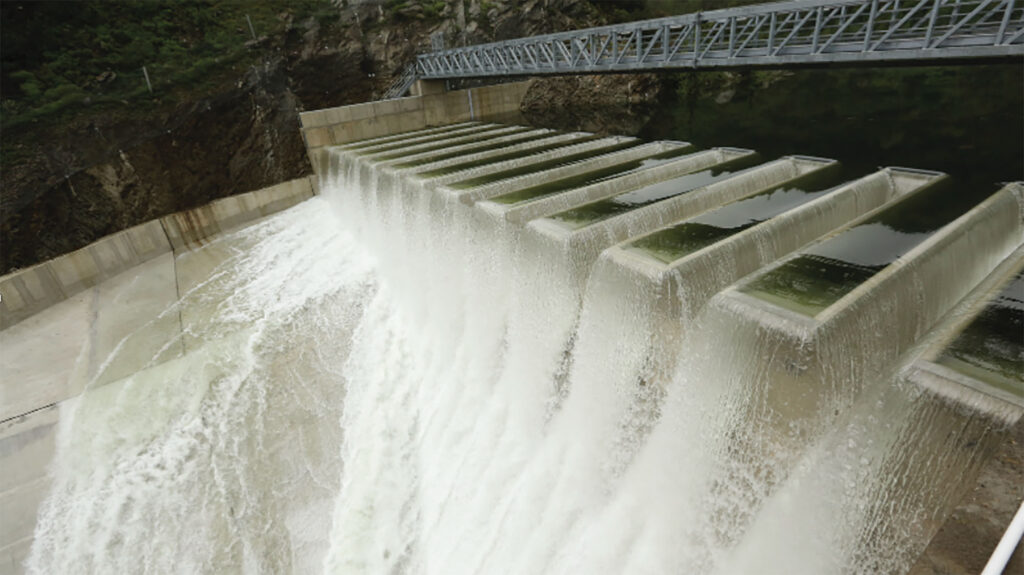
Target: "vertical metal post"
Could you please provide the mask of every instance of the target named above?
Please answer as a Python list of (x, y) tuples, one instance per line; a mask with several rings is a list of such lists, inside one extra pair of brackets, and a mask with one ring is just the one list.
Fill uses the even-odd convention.
[(701, 12), (697, 12), (694, 21), (694, 42), (693, 57), (694, 61), (693, 64), (695, 68), (699, 57), (699, 52), (701, 36)]
[(663, 56), (663, 61), (667, 62), (669, 58), (669, 49), (670, 41), (669, 43), (670, 28), (667, 24), (663, 26), (662, 32)]
[(930, 16), (924, 44), (922, 48), (926, 49), (930, 47), (931, 41), (941, 2), (941, 0), (933, 0), (933, 8)]
[(613, 64), (618, 62), (618, 58), (619, 46), (618, 37), (618, 33), (615, 31), (611, 31), (609, 34), (612, 47), (612, 58)]
[(1004, 15), (998, 31), (995, 44), (997, 45), (1001, 45), (1005, 36), (1005, 33), (1011, 17), (1011, 14), (1014, 8), (1015, 0), (1007, 0)]
[(813, 32), (811, 54), (815, 54), (817, 52), (822, 24), (823, 7), (819, 6), (816, 11), (815, 27)]
[(736, 17), (732, 16), (730, 19), (729, 41), (728, 50), (728, 55), (730, 58), (734, 56), (734, 52), (736, 32)]
[(145, 66), (143, 66), (142, 69), (147, 86), (149, 92), (152, 93), (153, 91), (150, 79), (148, 73), (148, 72)]
[(467, 90), (467, 95), (469, 104), (470, 118), (471, 121), (475, 121), (476, 119), (473, 100), (473, 89), (471, 88)]
[(772, 55), (775, 37), (776, 21), (777, 20), (775, 11), (770, 14), (769, 33), (767, 47), (767, 55)]
[(635, 44), (636, 52), (636, 62), (639, 63), (642, 52), (642, 30), (637, 28), (634, 33), (636, 40)]
[(246, 18), (251, 33), (252, 39), (256, 40), (256, 35), (254, 29), (250, 16), (246, 13)]
[(867, 24), (867, 28), (864, 40), (863, 49), (865, 52), (869, 50), (870, 42), (873, 30), (874, 23), (877, 15), (878, 4), (878, 0), (872, 0), (869, 17)]

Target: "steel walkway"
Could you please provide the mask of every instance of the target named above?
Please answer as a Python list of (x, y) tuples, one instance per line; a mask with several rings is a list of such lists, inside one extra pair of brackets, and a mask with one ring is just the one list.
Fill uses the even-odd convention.
[(634, 22), (425, 53), (417, 57), (416, 76), (423, 79), (444, 79), (653, 71), (658, 69), (784, 67), (837, 64), (898, 62), (902, 63), (1021, 58), (1024, 54), (1024, 0), (795, 0)]

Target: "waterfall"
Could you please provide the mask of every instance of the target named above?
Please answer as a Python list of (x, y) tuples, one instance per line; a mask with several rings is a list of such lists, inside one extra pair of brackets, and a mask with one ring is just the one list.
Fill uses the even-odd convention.
[[(695, 150), (683, 143), (650, 144), (471, 123), (330, 148), (321, 155), (321, 196), (176, 258), (182, 297), (162, 315), (181, 317), (162, 349), (132, 374), (94, 378), (82, 395), (61, 405), (58, 447), (28, 566), (32, 573), (140, 572), (393, 573), (792, 573), (901, 572), (966, 483), (916, 499), (900, 484), (931, 485), (915, 469), (974, 472), (998, 437), (983, 416), (964, 426), (961, 406), (910, 380), (924, 340), (941, 346), (997, 285), (983, 282), (1021, 243), (1020, 197), (1005, 189), (943, 228), (821, 316), (803, 316), (750, 294), (758, 278), (942, 178), (891, 168), (850, 181), (836, 180), (832, 161), (798, 156), (764, 162), (745, 149)], [(677, 253), (682, 226), (720, 226), (714, 240)], [(867, 329), (865, 321), (884, 322), (896, 301), (909, 328)], [(952, 260), (961, 275), (932, 290), (935, 274)], [(502, 203), (501, 196), (526, 190), (524, 204)], [(130, 353), (132, 334), (113, 355)]]
[[(255, 226), (213, 242), (207, 248), (230, 254), (165, 313), (188, 316), (184, 329), (168, 337), (168, 347), (187, 339), (186, 353), (168, 360), (162, 353), (132, 375), (107, 383), (98, 376), (79, 397), (61, 404), (57, 453), (51, 468), (52, 490), (42, 509), (28, 566), (29, 573), (149, 572), (315, 572), (328, 547), (321, 534), (330, 528), (330, 507), (344, 471), (336, 452), (344, 433), (337, 424), (347, 391), (343, 367), (363, 302), (376, 290), (371, 259), (353, 247), (319, 198)], [(119, 345), (111, 360), (132, 350), (132, 338), (149, 335), (140, 329)]]

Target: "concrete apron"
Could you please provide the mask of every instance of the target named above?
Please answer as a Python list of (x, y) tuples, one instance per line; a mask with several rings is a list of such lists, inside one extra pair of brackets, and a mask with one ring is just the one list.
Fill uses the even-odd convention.
[(215, 238), (255, 223), (314, 196), (315, 181), (308, 177), (224, 199), (203, 207), (165, 217), (107, 237), (70, 254), (0, 278), (2, 331), (0, 338), (0, 467), (0, 574), (19, 573), (31, 546), (38, 510), (50, 487), (47, 470), (53, 459), (61, 404), (80, 395), (84, 389), (117, 382), (141, 369), (182, 356), (190, 343), (182, 330), (210, 315), (202, 310), (176, 307), (182, 294), (201, 283), (218, 264), (242, 247), (231, 237)]

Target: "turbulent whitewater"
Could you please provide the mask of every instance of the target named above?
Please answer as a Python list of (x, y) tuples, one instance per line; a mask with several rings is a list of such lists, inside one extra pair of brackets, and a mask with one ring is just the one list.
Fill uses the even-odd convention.
[[(182, 317), (183, 330), (164, 346), (181, 348), (173, 360), (154, 360), (128, 378), (92, 387), (63, 405), (51, 494), (43, 505), (28, 565), (32, 573), (369, 573), (456, 575), (478, 573), (829, 573), (905, 571), (924, 546), (947, 498), (945, 486), (905, 471), (901, 453), (912, 445), (926, 471), (975, 468), (985, 455), (988, 425), (951, 425), (943, 407), (899, 376), (896, 364), (865, 374), (861, 393), (823, 427), (778, 434), (748, 397), (750, 373), (779, 350), (777, 341), (764, 332), (755, 356), (739, 345), (725, 306), (689, 318), (682, 339), (659, 343), (651, 294), (626, 288), (611, 261), (601, 258), (581, 281), (571, 272), (573, 252), (555, 257), (511, 223), (495, 224), (468, 205), (337, 155), (321, 183), (321, 196), (201, 248), (225, 254), (206, 278), (163, 314)], [(935, 445), (914, 438), (931, 433)]]

